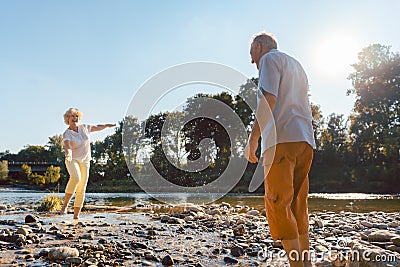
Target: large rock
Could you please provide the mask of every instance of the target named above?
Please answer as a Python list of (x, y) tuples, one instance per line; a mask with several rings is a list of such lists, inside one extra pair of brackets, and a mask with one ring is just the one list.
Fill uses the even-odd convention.
[(27, 215), (25, 218), (25, 223), (35, 223), (39, 222), (39, 220), (37, 216), (31, 215)]
[(368, 235), (368, 241), (373, 242), (388, 242), (392, 239), (390, 238), (398, 237), (400, 237), (399, 236), (386, 230), (380, 230), (373, 232)]
[(172, 257), (170, 255), (166, 255), (162, 260), (162, 262), (161, 260), (162, 265), (167, 266), (172, 266), (174, 265), (174, 261)]
[(49, 250), (48, 255), (47, 254), (48, 259), (55, 261), (63, 261), (67, 258), (75, 257), (79, 257), (79, 252), (76, 248), (64, 247), (56, 247)]
[(391, 242), (398, 247), (400, 247), (400, 236), (396, 236), (398, 237), (394, 237), (390, 239)]
[(199, 212), (203, 212), (203, 210), (200, 206), (192, 204), (193, 203), (184, 203), (177, 205), (170, 208), (169, 212), (172, 213), (178, 212), (179, 213), (187, 211)]
[(352, 250), (347, 267), (379, 267), (396, 266), (400, 266), (400, 259), (399, 254), (370, 244), (364, 241), (352, 241), (351, 246)]

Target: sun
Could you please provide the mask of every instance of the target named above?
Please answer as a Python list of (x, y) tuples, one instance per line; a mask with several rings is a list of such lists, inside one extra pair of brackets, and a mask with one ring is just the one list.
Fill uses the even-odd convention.
[(352, 70), (350, 65), (356, 63), (357, 59), (357, 54), (361, 51), (360, 47), (355, 39), (351, 35), (345, 34), (330, 34), (332, 35), (326, 36), (316, 43), (315, 53), (314, 53), (316, 65), (319, 71), (331, 76), (337, 76), (348, 75)]

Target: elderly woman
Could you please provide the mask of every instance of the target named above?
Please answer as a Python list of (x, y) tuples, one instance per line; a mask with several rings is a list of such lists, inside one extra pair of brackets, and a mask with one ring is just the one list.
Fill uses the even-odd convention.
[(89, 135), (92, 132), (103, 130), (103, 129), (116, 126), (116, 124), (110, 124), (88, 125), (84, 124), (78, 125), (82, 117), (82, 112), (74, 108), (69, 108), (64, 115), (64, 121), (69, 127), (63, 134), (63, 141), (65, 156), (65, 162), (70, 178), (67, 184), (65, 192), (65, 196), (60, 214), (66, 214), (69, 203), (74, 193), (76, 192), (74, 204), (74, 219), (79, 219), (79, 215), (84, 201), (86, 187), (88, 179), (91, 156), (90, 142)]

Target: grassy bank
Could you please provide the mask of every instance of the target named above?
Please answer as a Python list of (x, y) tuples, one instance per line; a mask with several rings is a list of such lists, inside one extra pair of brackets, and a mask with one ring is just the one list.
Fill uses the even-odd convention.
[(390, 164), (392, 165), (380, 166), (343, 166), (321, 165), (315, 165), (311, 168), (310, 175), (310, 192), (317, 193), (340, 193), (348, 192), (371, 193), (399, 193), (400, 183), (399, 179), (397, 179), (396, 169), (399, 169), (398, 164)]

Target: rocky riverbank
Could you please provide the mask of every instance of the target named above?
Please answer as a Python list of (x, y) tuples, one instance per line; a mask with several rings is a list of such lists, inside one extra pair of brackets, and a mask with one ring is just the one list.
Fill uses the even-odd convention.
[[(31, 207), (13, 207), (6, 205), (0, 205), (0, 266), (163, 266), (285, 266), (286, 259), (279, 241), (272, 241), (265, 216), (258, 211), (249, 207), (231, 205), (227, 203), (202, 206), (186, 205), (172, 207), (159, 205), (137, 206), (128, 208), (87, 206), (79, 221), (72, 220), (72, 213), (63, 216), (35, 212)], [(310, 214), (311, 255), (317, 266), (400, 266), (400, 213), (373, 212), (369, 213), (333, 212), (320, 212)]]

